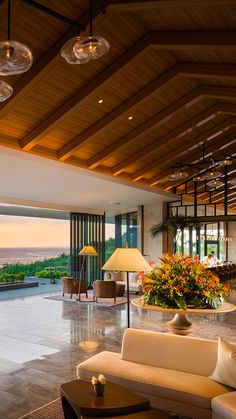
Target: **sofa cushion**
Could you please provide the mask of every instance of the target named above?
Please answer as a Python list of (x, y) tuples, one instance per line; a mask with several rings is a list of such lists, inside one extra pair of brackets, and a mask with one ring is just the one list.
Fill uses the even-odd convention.
[(235, 419), (236, 415), (236, 392), (228, 392), (230, 393), (220, 395), (220, 396), (215, 397), (212, 401), (212, 409), (214, 417), (221, 417), (225, 419)]
[(206, 377), (179, 371), (160, 368), (152, 366), (139, 364), (121, 359), (120, 354), (104, 351), (79, 364), (77, 368), (77, 374), (79, 378), (89, 380), (91, 376), (102, 372), (108, 380), (123, 385), (132, 390), (142, 394), (147, 394), (184, 403), (209, 409), (211, 405), (211, 399), (216, 396), (229, 391), (229, 388), (213, 381)]
[(125, 330), (121, 352), (123, 360), (130, 361), (153, 366), (170, 369), (207, 376), (211, 374), (216, 365), (217, 357), (217, 342), (212, 340), (203, 339), (187, 336), (182, 336), (170, 334), (129, 328)]
[(218, 349), (218, 353), (217, 364), (212, 374), (209, 378), (220, 383), (227, 385), (233, 388), (236, 388), (236, 344), (229, 342), (223, 338), (219, 336)]

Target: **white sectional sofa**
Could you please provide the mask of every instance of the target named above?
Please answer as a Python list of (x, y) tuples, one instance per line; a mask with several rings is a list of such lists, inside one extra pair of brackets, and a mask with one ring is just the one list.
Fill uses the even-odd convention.
[[(236, 418), (236, 396), (232, 407), (232, 394), (233, 389), (208, 378), (216, 367), (218, 342), (212, 340), (134, 329), (126, 329), (123, 339), (121, 353), (104, 351), (88, 359), (77, 366), (77, 377), (88, 380), (95, 374), (102, 373), (111, 381), (122, 385), (148, 398), (151, 402), (151, 406), (161, 409), (197, 418), (206, 419), (214, 417), (216, 419), (231, 419)], [(231, 408), (225, 407), (227, 403), (231, 403)], [(227, 415), (233, 411), (234, 416)], [(230, 402), (227, 397), (231, 398)]]
[(236, 391), (233, 391), (220, 395), (216, 397), (212, 400), (213, 419), (235, 419), (236, 417)]

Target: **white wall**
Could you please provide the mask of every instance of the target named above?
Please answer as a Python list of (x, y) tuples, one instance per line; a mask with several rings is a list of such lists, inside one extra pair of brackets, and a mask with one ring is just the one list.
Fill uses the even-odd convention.
[(152, 260), (158, 257), (161, 257), (162, 253), (162, 234), (152, 239), (150, 230), (152, 226), (161, 222), (162, 222), (163, 208), (163, 203), (157, 203), (153, 204), (144, 205), (144, 255), (148, 255), (151, 261)]

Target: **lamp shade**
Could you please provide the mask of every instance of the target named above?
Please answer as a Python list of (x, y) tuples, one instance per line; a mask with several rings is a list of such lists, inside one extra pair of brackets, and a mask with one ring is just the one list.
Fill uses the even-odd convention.
[(105, 270), (126, 271), (126, 272), (149, 271), (152, 269), (141, 253), (138, 248), (117, 248), (112, 255), (103, 266), (102, 269)]
[(86, 256), (96, 256), (98, 255), (96, 251), (93, 246), (92, 246), (86, 245), (88, 246), (84, 246), (79, 253), (79, 255)]

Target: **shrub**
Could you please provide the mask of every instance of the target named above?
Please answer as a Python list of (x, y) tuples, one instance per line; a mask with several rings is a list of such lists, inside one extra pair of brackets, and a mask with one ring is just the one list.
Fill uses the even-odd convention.
[(21, 281), (23, 281), (25, 277), (25, 273), (23, 272), (21, 272), (17, 274), (12, 274), (4, 273), (0, 274), (0, 282), (3, 283), (15, 283)]
[(23, 281), (25, 278), (25, 273), (24, 272), (20, 272), (16, 274), (15, 273), (15, 277), (17, 281)]
[(55, 279), (60, 278), (64, 276), (68, 275), (68, 272), (56, 270), (49, 270), (43, 269), (45, 270), (37, 271), (35, 274), (36, 277), (41, 278), (50, 278)]
[(62, 253), (62, 254), (55, 258), (44, 259), (43, 261), (37, 261), (30, 263), (26, 264), (18, 263), (20, 262), (13, 264), (4, 264), (4, 265), (0, 270), (0, 274), (5, 273), (12, 274), (12, 273), (16, 274), (21, 272), (24, 271), (26, 276), (34, 276), (37, 271), (40, 271), (45, 269), (45, 267), (52, 266), (65, 266), (69, 265), (69, 255)]

